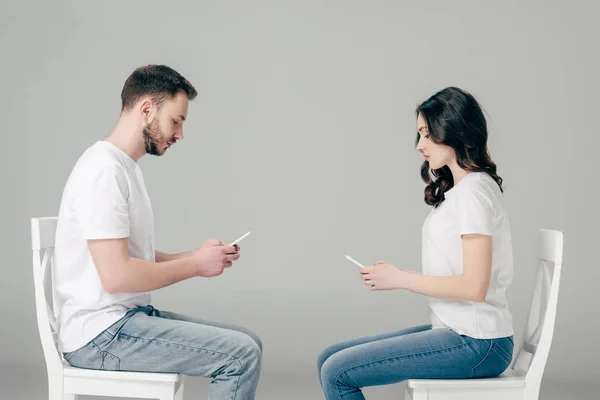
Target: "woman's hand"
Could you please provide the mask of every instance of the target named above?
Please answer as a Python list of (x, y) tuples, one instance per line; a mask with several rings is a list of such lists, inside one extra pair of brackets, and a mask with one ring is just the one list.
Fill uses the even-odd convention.
[(411, 273), (397, 268), (385, 261), (379, 261), (371, 266), (365, 267), (360, 269), (361, 276), (366, 286), (370, 286), (372, 290), (386, 290), (403, 288), (402, 284), (406, 275)]

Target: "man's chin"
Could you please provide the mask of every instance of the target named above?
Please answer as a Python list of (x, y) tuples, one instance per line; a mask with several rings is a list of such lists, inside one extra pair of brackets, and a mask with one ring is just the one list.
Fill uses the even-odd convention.
[(167, 149), (167, 148), (161, 150), (155, 147), (154, 148), (146, 149), (146, 154), (152, 155), (155, 156), (160, 156), (164, 155)]

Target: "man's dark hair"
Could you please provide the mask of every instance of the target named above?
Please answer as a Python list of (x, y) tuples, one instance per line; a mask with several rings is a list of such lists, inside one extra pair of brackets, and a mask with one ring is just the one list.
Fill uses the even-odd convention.
[(172, 99), (179, 91), (183, 91), (187, 95), (188, 100), (192, 100), (197, 96), (197, 92), (190, 82), (177, 72), (168, 66), (162, 65), (147, 65), (135, 69), (127, 79), (124, 85), (121, 93), (122, 107), (122, 111), (130, 110), (140, 99), (146, 96), (150, 96), (156, 103), (159, 107), (167, 99)]

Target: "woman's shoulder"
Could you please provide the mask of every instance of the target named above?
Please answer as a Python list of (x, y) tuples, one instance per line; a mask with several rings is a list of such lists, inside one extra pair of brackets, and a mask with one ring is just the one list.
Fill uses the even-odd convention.
[(496, 181), (488, 174), (484, 172), (473, 172), (463, 177), (453, 189), (455, 199), (460, 203), (482, 202), (487, 203), (490, 207), (495, 208), (502, 204), (504, 200), (502, 191)]
[(484, 172), (472, 172), (463, 177), (455, 187), (459, 193), (460, 192), (467, 193), (476, 190), (487, 192), (494, 192), (496, 195), (496, 192), (500, 192), (500, 188), (496, 181), (488, 174)]

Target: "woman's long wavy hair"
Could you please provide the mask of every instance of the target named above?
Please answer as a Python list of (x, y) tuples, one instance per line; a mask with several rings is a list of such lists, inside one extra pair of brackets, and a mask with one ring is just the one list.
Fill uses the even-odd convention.
[[(435, 94), (418, 106), (416, 110), (416, 116), (420, 114), (427, 124), (430, 138), (434, 143), (445, 145), (450, 147), (454, 150), (459, 167), (470, 172), (484, 172), (490, 175), (496, 182), (502, 191), (502, 178), (496, 174), (497, 169), (496, 164), (492, 161), (487, 147), (488, 133), (486, 120), (479, 104), (472, 95), (461, 89), (454, 87), (448, 87)], [(424, 199), (426, 204), (436, 206), (444, 201), (446, 192), (454, 186), (453, 176), (447, 165), (435, 170), (430, 170), (429, 162), (425, 161), (421, 167), (421, 175), (423, 180), (427, 185), (424, 191)], [(420, 136), (417, 132), (417, 144)]]

